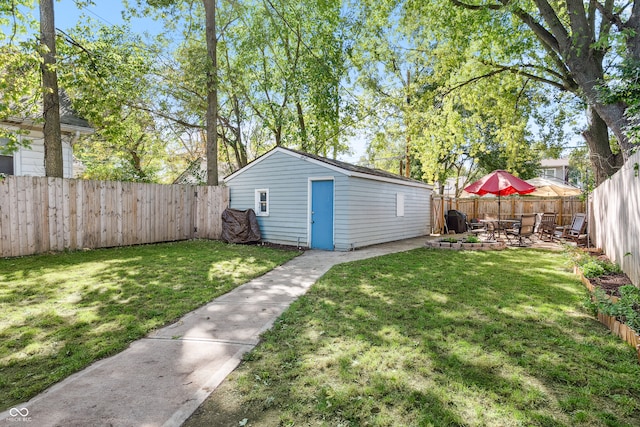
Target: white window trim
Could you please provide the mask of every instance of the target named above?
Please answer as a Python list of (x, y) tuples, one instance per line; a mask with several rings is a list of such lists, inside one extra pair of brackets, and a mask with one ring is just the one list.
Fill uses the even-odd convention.
[[(255, 209), (256, 216), (269, 216), (270, 206), (270, 200), (269, 189), (256, 189), (254, 194), (255, 194)], [(266, 193), (266, 212), (262, 212), (260, 208), (260, 202), (261, 204), (260, 195), (262, 193)]]

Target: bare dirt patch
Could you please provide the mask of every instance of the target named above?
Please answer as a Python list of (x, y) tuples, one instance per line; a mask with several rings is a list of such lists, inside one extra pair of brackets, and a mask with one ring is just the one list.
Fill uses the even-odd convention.
[(593, 285), (605, 291), (609, 295), (620, 297), (619, 288), (626, 285), (631, 285), (632, 283), (628, 276), (624, 273), (610, 273), (597, 277), (589, 279)]
[(183, 425), (183, 427), (217, 427), (258, 426), (275, 427), (280, 425), (280, 418), (276, 411), (264, 410), (263, 405), (254, 404), (247, 404), (240, 392), (236, 388), (235, 375), (232, 373), (205, 401), (191, 416)]

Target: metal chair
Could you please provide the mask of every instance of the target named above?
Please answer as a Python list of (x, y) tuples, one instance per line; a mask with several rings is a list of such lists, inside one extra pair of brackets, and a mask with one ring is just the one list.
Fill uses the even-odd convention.
[(525, 239), (532, 242), (532, 237), (535, 231), (536, 218), (536, 214), (525, 214), (521, 216), (520, 221), (515, 228), (507, 230), (506, 235), (508, 240), (511, 245), (512, 243), (510, 236), (517, 240), (519, 246), (526, 246), (525, 242), (524, 244)]

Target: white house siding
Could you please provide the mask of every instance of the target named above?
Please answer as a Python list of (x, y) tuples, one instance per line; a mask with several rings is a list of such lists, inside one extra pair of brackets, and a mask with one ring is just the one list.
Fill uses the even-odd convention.
[[(44, 139), (42, 133), (37, 131), (31, 131), (29, 135), (22, 135), (18, 137), (23, 141), (30, 140), (30, 148), (22, 147), (13, 153), (14, 163), (14, 174), (18, 176), (45, 176), (44, 157)], [(70, 142), (70, 137), (67, 135), (62, 135), (63, 164), (63, 178), (73, 178), (73, 159), (72, 148)]]
[[(343, 251), (379, 243), (426, 235), (430, 221), (430, 198), (431, 190), (427, 188), (393, 183), (347, 175), (349, 171), (342, 172), (331, 166), (301, 159), (297, 156), (281, 152), (275, 152), (251, 165), (246, 169), (227, 179), (226, 183), (230, 190), (230, 207), (242, 210), (255, 207), (255, 189), (269, 189), (269, 216), (258, 217), (263, 240), (279, 244), (309, 246), (309, 179), (332, 178), (334, 182), (334, 245), (336, 250)], [(396, 202), (398, 192), (404, 195), (404, 216), (396, 216)]]
[[(430, 197), (431, 191), (427, 189), (355, 177), (349, 177), (347, 183), (340, 189), (336, 188), (336, 212), (335, 229), (335, 244), (336, 250), (348, 250), (359, 247), (408, 238), (422, 236), (428, 234), (428, 225), (430, 221)], [(398, 193), (404, 194), (404, 216), (396, 216), (396, 203)]]
[(279, 244), (308, 246), (308, 178), (334, 176), (340, 175), (335, 172), (314, 164), (280, 152), (275, 152), (268, 158), (253, 165), (246, 171), (225, 182), (230, 189), (230, 208), (244, 210), (250, 208), (255, 209), (255, 189), (269, 189), (269, 216), (258, 216), (263, 241)]

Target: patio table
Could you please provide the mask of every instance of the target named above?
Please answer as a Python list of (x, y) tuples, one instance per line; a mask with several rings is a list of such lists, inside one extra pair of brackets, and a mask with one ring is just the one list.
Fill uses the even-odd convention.
[[(520, 219), (505, 219), (501, 220), (487, 219), (479, 220), (486, 225), (487, 235), (486, 240), (495, 240), (500, 237), (500, 232), (503, 231), (506, 239), (506, 230), (514, 227), (515, 224), (519, 223)], [(488, 227), (491, 223), (492, 227)]]

